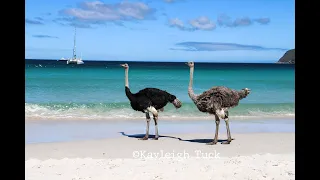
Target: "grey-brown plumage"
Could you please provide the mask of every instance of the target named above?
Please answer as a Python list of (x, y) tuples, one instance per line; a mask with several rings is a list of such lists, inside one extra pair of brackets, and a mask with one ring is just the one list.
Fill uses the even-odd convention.
[(199, 110), (199, 111), (204, 112), (210, 113), (211, 114), (215, 114), (216, 110), (223, 109), (227, 109), (232, 108), (238, 105), (240, 100), (246, 97), (248, 94), (245, 89), (238, 91), (222, 86), (215, 86), (208, 90), (197, 96), (196, 100), (194, 102)]
[(237, 106), (240, 100), (247, 97), (251, 90), (247, 88), (240, 90), (234, 90), (227, 87), (221, 86), (215, 86), (204, 92), (202, 94), (196, 95), (192, 88), (193, 82), (194, 62), (188, 62), (187, 64), (190, 68), (190, 80), (188, 90), (188, 94), (198, 109), (198, 110), (202, 112), (211, 114), (215, 116), (216, 128), (215, 138), (212, 143), (207, 143), (211, 145), (217, 143), (218, 139), (218, 134), (220, 119), (224, 119), (226, 123), (227, 128), (228, 140), (223, 144), (228, 144), (232, 141), (229, 126), (229, 114), (228, 110)]

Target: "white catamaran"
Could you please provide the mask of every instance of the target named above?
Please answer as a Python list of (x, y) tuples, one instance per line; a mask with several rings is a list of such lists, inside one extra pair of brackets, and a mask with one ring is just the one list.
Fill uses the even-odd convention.
[(73, 57), (67, 60), (67, 64), (84, 64), (83, 60), (82, 62), (82, 57), (78, 58), (77, 59), (76, 52), (76, 26), (75, 28), (74, 43), (73, 53)]

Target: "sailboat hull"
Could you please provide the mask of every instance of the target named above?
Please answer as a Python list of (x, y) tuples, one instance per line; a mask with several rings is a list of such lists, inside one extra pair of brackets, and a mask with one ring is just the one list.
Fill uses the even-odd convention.
[(80, 59), (71, 59), (67, 61), (67, 64), (84, 64), (84, 62)]

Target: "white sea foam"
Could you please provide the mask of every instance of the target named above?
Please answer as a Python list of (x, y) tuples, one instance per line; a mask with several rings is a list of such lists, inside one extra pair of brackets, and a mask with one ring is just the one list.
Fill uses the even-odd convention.
[[(38, 119), (42, 120), (49, 119), (57, 120), (61, 119), (80, 120), (97, 120), (120, 119), (138, 119), (145, 118), (145, 115), (143, 113), (132, 110), (129, 105), (121, 105), (117, 104), (113, 105), (106, 105), (102, 104), (98, 105), (72, 105), (74, 104), (65, 105), (57, 104), (53, 105), (49, 105), (29, 104), (25, 103), (25, 116), (26, 120), (34, 120)], [(294, 109), (282, 108), (284, 109), (276, 111), (266, 110), (261, 110), (256, 108), (246, 109), (243, 108), (239, 110), (234, 112), (230, 111), (230, 115), (233, 120), (253, 119), (258, 118), (294, 118), (295, 116)], [(193, 119), (213, 119), (213, 117), (208, 114), (199, 112), (192, 104), (177, 110), (173, 107), (167, 106), (164, 112), (160, 112), (161, 119), (186, 119), (184, 120)]]

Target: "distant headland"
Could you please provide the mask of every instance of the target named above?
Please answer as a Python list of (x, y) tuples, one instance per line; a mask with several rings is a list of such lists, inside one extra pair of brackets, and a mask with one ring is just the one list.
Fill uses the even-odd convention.
[(282, 64), (295, 64), (295, 49), (290, 49), (292, 50), (289, 50), (279, 59), (277, 63)]

